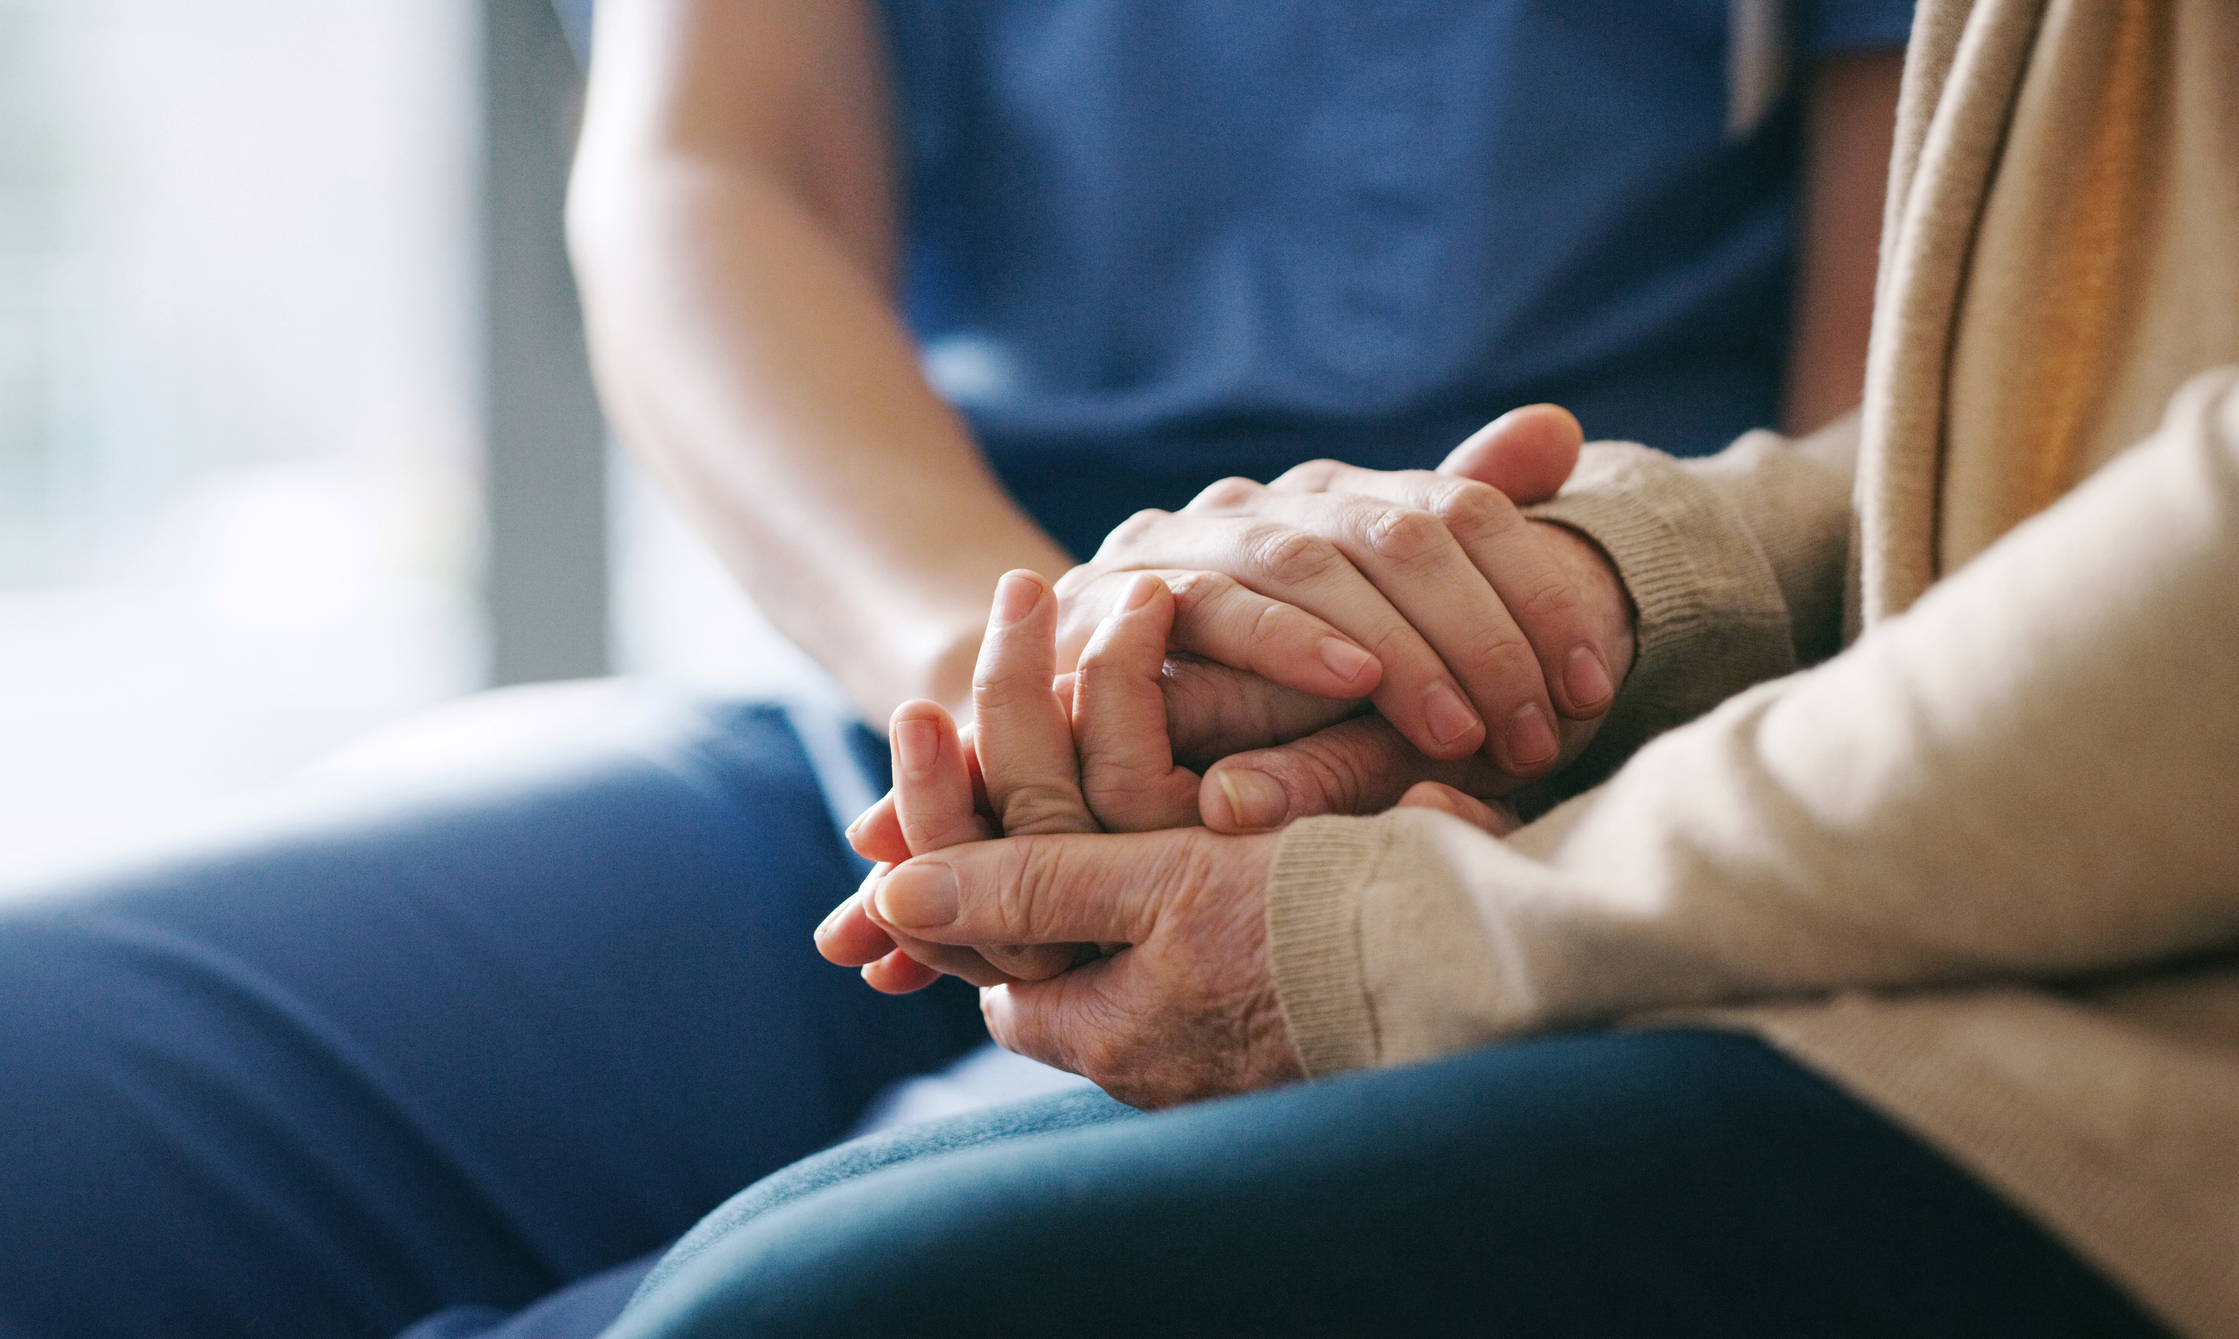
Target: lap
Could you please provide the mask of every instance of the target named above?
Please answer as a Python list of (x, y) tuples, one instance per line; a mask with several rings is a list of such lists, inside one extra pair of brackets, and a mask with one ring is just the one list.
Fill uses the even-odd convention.
[(1037, 1128), (1030, 1109), (1012, 1109), (1009, 1129), (972, 1147), (970, 1118), (915, 1148), (839, 1149), (742, 1196), (663, 1264), (609, 1339), (681, 1339), (724, 1334), (1261, 1334), (2152, 1335), (2160, 1332), (2042, 1231), (1941, 1158), (1833, 1087), (1752, 1039), (1715, 1033), (1661, 1032), (1554, 1039), (1495, 1047), (1408, 1069), (1359, 1075), (1129, 1120), (1111, 1103), (1100, 1121), (1074, 1096), (1064, 1128)]
[(439, 1306), (469, 1302), (511, 1307), (662, 1245), (736, 1188), (843, 1135), (877, 1091), (903, 1075), (936, 1067), (983, 1038), (969, 991), (887, 1000), (814, 956), (808, 932), (858, 878), (784, 712), (773, 708), (677, 700), (590, 738), (431, 788), (308, 805), (200, 846), (17, 898), (0, 911), (0, 1333), (389, 1334)]

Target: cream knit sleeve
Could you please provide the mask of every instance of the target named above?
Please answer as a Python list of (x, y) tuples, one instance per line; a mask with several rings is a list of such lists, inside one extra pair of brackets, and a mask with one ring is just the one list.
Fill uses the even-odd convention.
[(1744, 688), (1825, 658), (1839, 646), (1849, 543), (1857, 419), (1851, 416), (1797, 443), (1766, 431), (1748, 434), (1714, 457), (1684, 462), (1630, 443), (1595, 443), (1585, 448), (1579, 467), (1556, 500), (1527, 509), (1527, 515), (1569, 526), (1597, 542), (1615, 564), (1638, 611), (1637, 651), (1618, 698), (1587, 753), (1554, 783), (1567, 794), (1600, 781), (1651, 737), (1697, 716)]
[(2239, 457), (2239, 368), (2200, 376), (2174, 402), (2160, 431), (1829, 662), (1748, 691), (1642, 749), (1611, 781), (1501, 841), (1427, 810), (1302, 821), (1286, 833), (1271, 879), (1269, 913), (1276, 977), (1297, 1045), (1311, 1073), (1404, 1062), (1506, 1035), (1602, 1022), (1654, 1009), (1809, 994), (1834, 988), (2053, 978), (2129, 966), (2239, 941)]

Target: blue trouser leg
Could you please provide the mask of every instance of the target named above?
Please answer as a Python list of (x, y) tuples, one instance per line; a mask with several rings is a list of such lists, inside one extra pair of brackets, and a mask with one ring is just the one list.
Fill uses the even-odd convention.
[(901, 1076), (937, 1067), (984, 1038), (970, 991), (950, 989), (890, 1000), (814, 956), (809, 931), (857, 879), (785, 715), (772, 709), (675, 703), (630, 726), (414, 797), (325, 802), (174, 855), (0, 904), (0, 1336), (386, 1336), (445, 1306), (512, 1308), (660, 1247), (741, 1186), (842, 1136), (878, 1090)]
[(1138, 1117), (1099, 1095), (1073, 1096), (848, 1143), (755, 1186), (685, 1239), (606, 1339), (738, 1339), (779, 1336), (1220, 1335), (1716, 1336), (1721, 1339), (1834, 1336), (2144, 1339), (2162, 1331), (2045, 1233), (1953, 1166), (1857, 1102), (1754, 1039), (1704, 1031), (1575, 1036), (1494, 1047), (1434, 1062)]

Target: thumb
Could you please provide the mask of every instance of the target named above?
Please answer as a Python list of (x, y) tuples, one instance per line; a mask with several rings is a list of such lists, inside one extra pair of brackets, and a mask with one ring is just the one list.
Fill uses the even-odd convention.
[(1209, 769), (1199, 789), (1200, 814), (1208, 829), (1225, 833), (1266, 831), (1301, 817), (1325, 813), (1354, 814), (1378, 813), (1395, 805), (1417, 781), (1436, 780), (1479, 794), (1505, 782), (1494, 763), (1479, 753), (1453, 761), (1432, 760), (1413, 747), (1380, 714), (1349, 719), (1281, 747), (1231, 755)]
[(1465, 477), (1497, 488), (1517, 504), (1526, 505), (1551, 499), (1576, 466), (1584, 434), (1576, 418), (1567, 410), (1554, 404), (1536, 404), (1513, 409), (1480, 429), (1453, 450), (1439, 468), (1440, 473)]
[(879, 880), (871, 896), (879, 919), (908, 935), (935, 943), (969, 946), (1101, 942), (1130, 944), (1147, 938), (1179, 869), (1187, 866), (1190, 843), (1204, 840), (1203, 829), (1182, 828), (1138, 834), (1051, 834), (1022, 836), (953, 846), (906, 861)]

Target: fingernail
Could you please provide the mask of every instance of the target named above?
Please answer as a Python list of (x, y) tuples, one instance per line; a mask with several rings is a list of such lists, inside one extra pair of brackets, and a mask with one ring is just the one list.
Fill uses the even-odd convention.
[(1145, 573), (1132, 578), (1122, 595), (1121, 612), (1131, 612), (1139, 609), (1149, 603), (1157, 587), (1157, 578)]
[(1007, 574), (998, 584), (992, 610), (993, 620), (999, 624), (1008, 624), (1018, 621), (1032, 610), (1039, 597), (1039, 588), (1034, 582), (1019, 574)]
[(899, 764), (906, 775), (914, 779), (924, 778), (935, 766), (939, 749), (938, 735), (933, 722), (922, 718), (912, 718), (896, 722), (892, 730)]
[(1425, 719), (1434, 737), (1441, 745), (1452, 745), (1481, 727), (1480, 719), (1454, 689), (1444, 684), (1438, 684), (1431, 689), (1425, 700)]
[(1219, 785), (1231, 811), (1232, 826), (1238, 830), (1275, 828), (1286, 819), (1289, 805), (1287, 795), (1279, 783), (1262, 773), (1244, 768), (1225, 768), (1216, 773)]
[(1571, 652), (1565, 666), (1565, 685), (1574, 706), (1580, 709), (1590, 709), (1600, 705), (1613, 695), (1614, 688), (1610, 673), (1599, 655), (1589, 645), (1580, 645)]
[(932, 928), (952, 923), (958, 915), (959, 895), (955, 871), (946, 863), (924, 865), (910, 864), (899, 867), (885, 879), (875, 895), (878, 910), (890, 923), (913, 928)]
[(1317, 647), (1319, 659), (1344, 682), (1351, 683), (1360, 677), (1374, 659), (1369, 653), (1345, 641), (1334, 638), (1324, 638)]
[(1544, 712), (1535, 704), (1528, 703), (1516, 711), (1510, 720), (1507, 735), (1511, 764), (1518, 767), (1533, 767), (1552, 759), (1560, 748), (1556, 736)]

